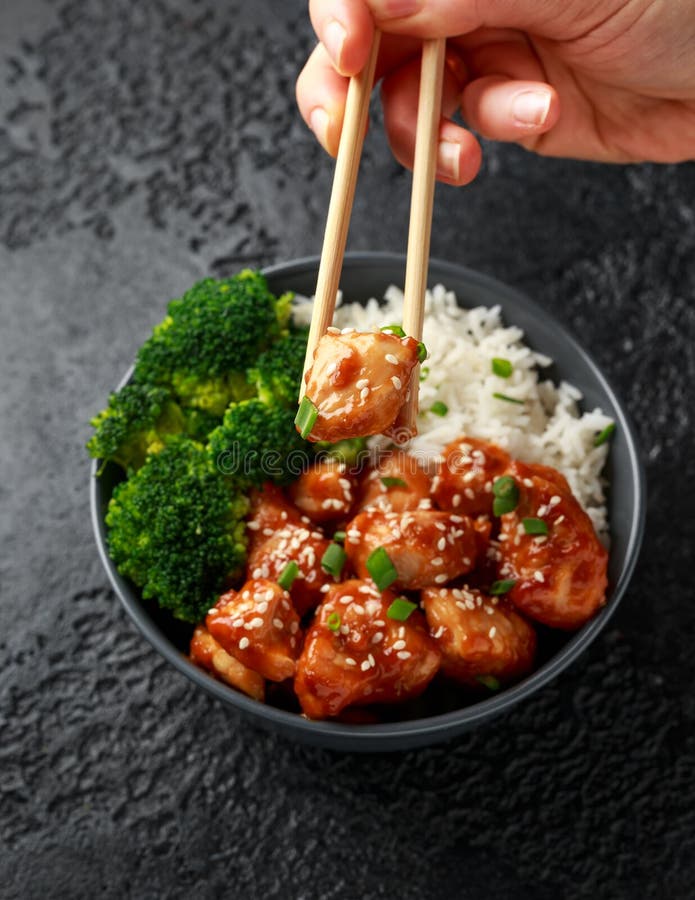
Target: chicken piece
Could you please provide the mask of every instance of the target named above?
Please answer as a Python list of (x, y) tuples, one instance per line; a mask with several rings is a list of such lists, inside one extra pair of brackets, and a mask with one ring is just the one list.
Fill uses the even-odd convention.
[(321, 561), (326, 550), (331, 542), (320, 532), (304, 525), (288, 524), (254, 547), (247, 557), (247, 577), (277, 580), (289, 562), (293, 561), (297, 563), (299, 571), (289, 590), (290, 595), (295, 608), (301, 618), (320, 603), (327, 586), (334, 583), (334, 578), (321, 568)]
[(431, 508), (432, 504), (430, 497), (431, 479), (419, 460), (414, 455), (401, 451), (384, 451), (379, 458), (377, 467), (367, 470), (362, 476), (359, 506), (360, 510), (373, 509), (389, 512), (403, 512), (414, 509)]
[(480, 687), (480, 678), (491, 676), (502, 683), (513, 681), (532, 671), (537, 643), (535, 629), (508, 604), (470, 587), (456, 588), (428, 588), (422, 592), (422, 601), (430, 630), (442, 653), (442, 671), (452, 679), (466, 686)]
[(354, 570), (360, 578), (370, 578), (367, 561), (372, 552), (381, 547), (385, 550), (398, 573), (396, 586), (408, 590), (443, 584), (470, 571), (474, 567), (477, 550), (477, 536), (472, 522), (469, 518), (450, 513), (430, 510), (413, 510), (402, 514), (367, 511), (358, 514), (346, 527), (345, 551)]
[(289, 594), (276, 583), (265, 579), (253, 579), (246, 582), (239, 591), (230, 591), (222, 595), (216, 605), (208, 612), (205, 622), (207, 629), (224, 650), (245, 665), (271, 681), (282, 681), (293, 676), (295, 672), (295, 662), (300, 648), (299, 619), (290, 600)]
[(191, 659), (196, 665), (209, 671), (221, 680), (256, 700), (263, 701), (265, 696), (265, 683), (263, 678), (259, 673), (248, 668), (233, 656), (226, 652), (218, 642), (203, 625), (199, 625), (195, 628), (191, 641), (189, 654)]
[[(608, 554), (596, 535), (591, 520), (571, 493), (563, 477), (547, 467), (514, 462), (506, 472), (515, 479), (519, 492), (518, 505), (513, 511), (501, 516), (500, 546), (501, 562), (499, 577), (516, 582), (507, 595), (514, 605), (527, 616), (552, 627), (570, 630), (578, 628), (591, 618), (605, 601)], [(528, 527), (537, 529), (539, 520), (547, 529), (547, 534), (526, 533)]]
[(440, 664), (440, 655), (435, 642), (429, 635), (424, 617), (418, 609), (411, 612), (406, 621), (398, 621), (388, 617), (388, 610), (396, 595), (390, 591), (378, 592), (371, 583), (354, 579), (331, 587), (316, 614), (314, 621), (307, 634), (303, 650), (297, 665), (295, 690), (303, 710), (308, 717), (317, 719), (336, 716), (349, 706), (396, 702), (418, 696), (435, 675)]
[(356, 478), (348, 472), (348, 467), (344, 462), (329, 457), (318, 461), (307, 471), (302, 474), (289, 488), (289, 493), (297, 507), (314, 522), (320, 523), (348, 518), (353, 503), (355, 494)]
[(287, 499), (281, 488), (268, 481), (262, 488), (251, 492), (251, 509), (246, 523), (249, 537), (248, 552), (250, 556), (263, 543), (277, 531), (289, 524), (301, 525), (308, 524), (309, 520), (295, 507)]
[(341, 333), (331, 328), (319, 341), (315, 351), (313, 363), (306, 375), (306, 397), (312, 401), (318, 410), (318, 416), (308, 437), (310, 441), (324, 441), (336, 442), (343, 439), (366, 436), (385, 432), (394, 422), (406, 399), (411, 372), (418, 362), (418, 342), (412, 337), (400, 338), (392, 334), (365, 332)]
[(438, 507), (471, 516), (492, 515), (493, 500), (492, 483), (504, 473), (511, 461), (509, 454), (495, 445), (479, 439), (464, 436), (448, 445), (444, 451), (444, 460), (439, 471), (433, 480), (432, 495)]

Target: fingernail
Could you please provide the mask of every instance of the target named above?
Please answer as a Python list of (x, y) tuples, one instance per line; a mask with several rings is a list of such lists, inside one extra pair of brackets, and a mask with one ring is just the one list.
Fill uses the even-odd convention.
[(543, 125), (547, 117), (552, 96), (546, 91), (525, 91), (515, 96), (512, 102), (512, 112), (516, 123), (526, 127), (537, 127)]
[(346, 30), (338, 20), (332, 19), (325, 27), (323, 31), (322, 40), (323, 44), (336, 67), (340, 69), (342, 51), (346, 36)]
[(326, 111), (321, 107), (315, 107), (310, 114), (310, 125), (311, 129), (321, 144), (326, 148), (327, 146), (327, 135), (329, 124), (329, 117)]
[(396, 19), (414, 15), (422, 9), (423, 4), (422, 0), (385, 0), (380, 4), (379, 13), (379, 19)]
[(437, 165), (438, 174), (455, 180), (459, 178), (460, 156), (461, 149), (460, 144), (449, 141), (441, 141), (438, 146)]

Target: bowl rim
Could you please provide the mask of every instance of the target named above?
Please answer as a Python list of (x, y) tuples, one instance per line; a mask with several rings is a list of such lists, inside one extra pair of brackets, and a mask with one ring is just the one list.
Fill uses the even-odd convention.
[[(261, 703), (217, 680), (193, 664), (152, 621), (135, 590), (118, 572), (107, 551), (106, 525), (100, 513), (100, 481), (97, 475), (100, 460), (92, 460), (90, 468), (90, 503), (92, 524), (100, 558), (115, 592), (131, 620), (156, 651), (179, 671), (208, 693), (254, 718), (282, 727), (286, 731), (303, 732), (307, 740), (331, 738), (356, 746), (386, 739), (391, 743), (401, 738), (429, 739), (430, 743), (444, 739), (504, 712), (551, 681), (577, 659), (605, 626), (617, 608), (635, 569), (644, 532), (646, 515), (646, 477), (633, 425), (612, 385), (589, 354), (554, 316), (520, 291), (495, 278), (462, 265), (432, 258), (429, 265), (437, 270), (437, 276), (428, 283), (446, 281), (446, 273), (492, 290), (509, 299), (516, 299), (535, 316), (542, 317), (581, 358), (614, 406), (614, 419), (625, 440), (628, 453), (632, 489), (635, 503), (625, 550), (625, 564), (608, 603), (562, 647), (560, 651), (523, 680), (491, 696), (457, 710), (407, 721), (360, 725), (308, 719), (299, 714)], [(345, 253), (344, 267), (404, 265), (405, 256), (400, 253), (357, 251)], [(311, 255), (264, 267), (261, 271), (266, 276), (291, 275), (317, 270), (320, 256)], [(117, 385), (118, 390), (131, 378), (132, 365)]]

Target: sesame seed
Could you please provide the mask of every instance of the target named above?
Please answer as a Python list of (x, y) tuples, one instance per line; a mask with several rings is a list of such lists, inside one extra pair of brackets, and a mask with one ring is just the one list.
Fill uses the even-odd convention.
[(374, 644), (380, 643), (383, 640), (384, 636), (383, 632), (379, 631), (378, 631), (372, 636), (371, 641), (371, 643)]
[(346, 624), (342, 624), (340, 627), (340, 633), (344, 635), (348, 635), (350, 631), (350, 627)]
[(464, 474), (462, 479), (464, 483), (468, 483), (475, 479), (477, 473), (473, 471), (469, 471)]
[(406, 646), (406, 641), (404, 640), (397, 640), (393, 645), (393, 649), (396, 650), (401, 650), (405, 648)]
[(244, 636), (240, 640), (238, 644), (239, 649), (243, 650), (247, 648), (249, 646), (250, 642), (249, 638)]
[(441, 531), (446, 531), (446, 525), (445, 525), (441, 522), (436, 522), (435, 525), (436, 528)]
[(353, 603), (351, 608), (356, 614), (360, 615), (364, 615), (365, 611), (364, 607), (360, 604), (356, 603)]
[(436, 631), (432, 636), (436, 639), (440, 638), (446, 630), (445, 626), (441, 625), (440, 625)]
[(356, 666), (356, 662), (353, 658), (349, 657), (345, 657), (345, 664), (349, 666)]
[(369, 386), (369, 383), (370, 385), (369, 379), (363, 378), (356, 381), (356, 388), (359, 390)]
[(432, 559), (431, 562), (433, 566), (439, 566), (443, 565), (443, 558), (438, 556)]
[(496, 633), (496, 628), (497, 627), (493, 626), (489, 629), (488, 636), (491, 640), (495, 637)]
[(561, 502), (561, 497), (558, 495), (552, 495), (549, 501), (549, 505), (552, 506), (550, 507), (555, 506)]
[(545, 580), (543, 573), (539, 570), (534, 571), (534, 580), (542, 584)]
[(340, 329), (336, 327), (332, 326), (329, 326), (325, 331), (329, 334), (338, 334), (340, 333)]
[(370, 653), (368, 655), (368, 662), (369, 660), (371, 666), (375, 668), (376, 664), (374, 656)]
[(564, 521), (565, 517), (564, 515), (560, 515), (555, 521), (555, 524), (559, 524)]
[(468, 499), (473, 500), (475, 499), (475, 493), (472, 488), (468, 487), (467, 486), (464, 490), (464, 494)]
[(250, 530), (255, 531), (260, 529), (260, 523), (256, 521), (251, 521), (247, 523), (247, 528)]
[(272, 536), (274, 532), (272, 528), (268, 527), (262, 530), (263, 535), (266, 536)]
[(365, 660), (361, 663), (360, 667), (362, 671), (367, 671), (371, 666), (369, 660)]
[(263, 601), (260, 603), (258, 603), (256, 608), (259, 614), (263, 614), (267, 611), (268, 607), (268, 603), (267, 601)]
[(232, 623), (232, 627), (237, 628), (242, 628), (244, 624), (244, 620), (241, 618), (236, 618)]
[(396, 356), (394, 354), (388, 353), (385, 356), (385, 360), (390, 363), (394, 365), (398, 365), (398, 360)]
[(249, 621), (249, 626), (254, 629), (262, 627), (264, 623), (262, 617), (255, 617)]
[(402, 651), (397, 652), (397, 657), (400, 659), (405, 660), (410, 658), (411, 657), (411, 653), (409, 651), (405, 650), (400, 650)]
[(529, 478), (524, 478), (523, 480), (523, 484), (527, 487), (529, 488), (533, 487), (533, 481)]
[(271, 621), (276, 629), (282, 630), (283, 628), (283, 621), (279, 618), (275, 618)]
[(448, 577), (446, 574), (442, 573), (437, 575), (436, 575), (434, 579), (435, 583), (440, 584), (446, 582)]
[(208, 615), (216, 613), (217, 611), (216, 607), (210, 607), (212, 608), (208, 609), (207, 614)]
[(461, 494), (457, 493), (453, 495), (452, 500), (452, 504), (455, 508), (459, 506), (461, 502)]
[(394, 387), (398, 390), (402, 389), (402, 383), (401, 379), (397, 376), (396, 377), (395, 375), (391, 377), (391, 381)]
[(370, 388), (369, 387), (365, 387), (360, 390), (360, 399), (365, 400), (369, 396), (370, 392)]

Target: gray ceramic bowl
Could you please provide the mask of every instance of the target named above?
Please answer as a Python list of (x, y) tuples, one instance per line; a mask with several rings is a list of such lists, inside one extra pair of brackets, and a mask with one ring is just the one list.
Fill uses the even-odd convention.
[[(408, 718), (382, 724), (354, 725), (307, 720), (295, 712), (256, 702), (211, 677), (188, 661), (185, 653), (191, 630), (163, 614), (152, 604), (144, 604), (134, 586), (119, 575), (108, 556), (104, 517), (111, 493), (121, 474), (117, 466), (111, 465), (96, 479), (96, 464), (92, 466), (91, 493), (93, 524), (100, 555), (114, 588), (137, 628), (175, 668), (220, 700), (261, 725), (307, 743), (351, 751), (392, 751), (434, 743), (454, 736), (501, 713), (531, 695), (570, 665), (601, 631), (617, 607), (633, 571), (642, 537), (645, 511), (645, 480), (632, 428), (621, 403), (591, 358), (555, 320), (523, 295), (501, 283), (460, 266), (434, 260), (430, 263), (429, 284), (442, 283), (456, 292), (462, 306), (501, 304), (505, 321), (523, 328), (528, 345), (558, 361), (549, 374), (556, 380), (564, 378), (582, 390), (586, 408), (599, 406), (616, 420), (617, 428), (612, 444), (608, 472), (610, 487), (608, 502), (611, 530), (608, 603), (581, 631), (568, 635), (554, 631), (541, 637), (541, 665), (525, 680), (496, 694), (461, 706), (460, 696), (429, 703), (426, 699), (402, 711)], [(363, 301), (373, 296), (381, 297), (388, 284), (403, 285), (405, 261), (401, 255), (357, 252), (346, 257), (340, 286), (348, 299)], [(311, 296), (315, 287), (318, 259), (314, 257), (276, 265), (265, 270), (272, 289), (278, 293), (289, 290)]]

